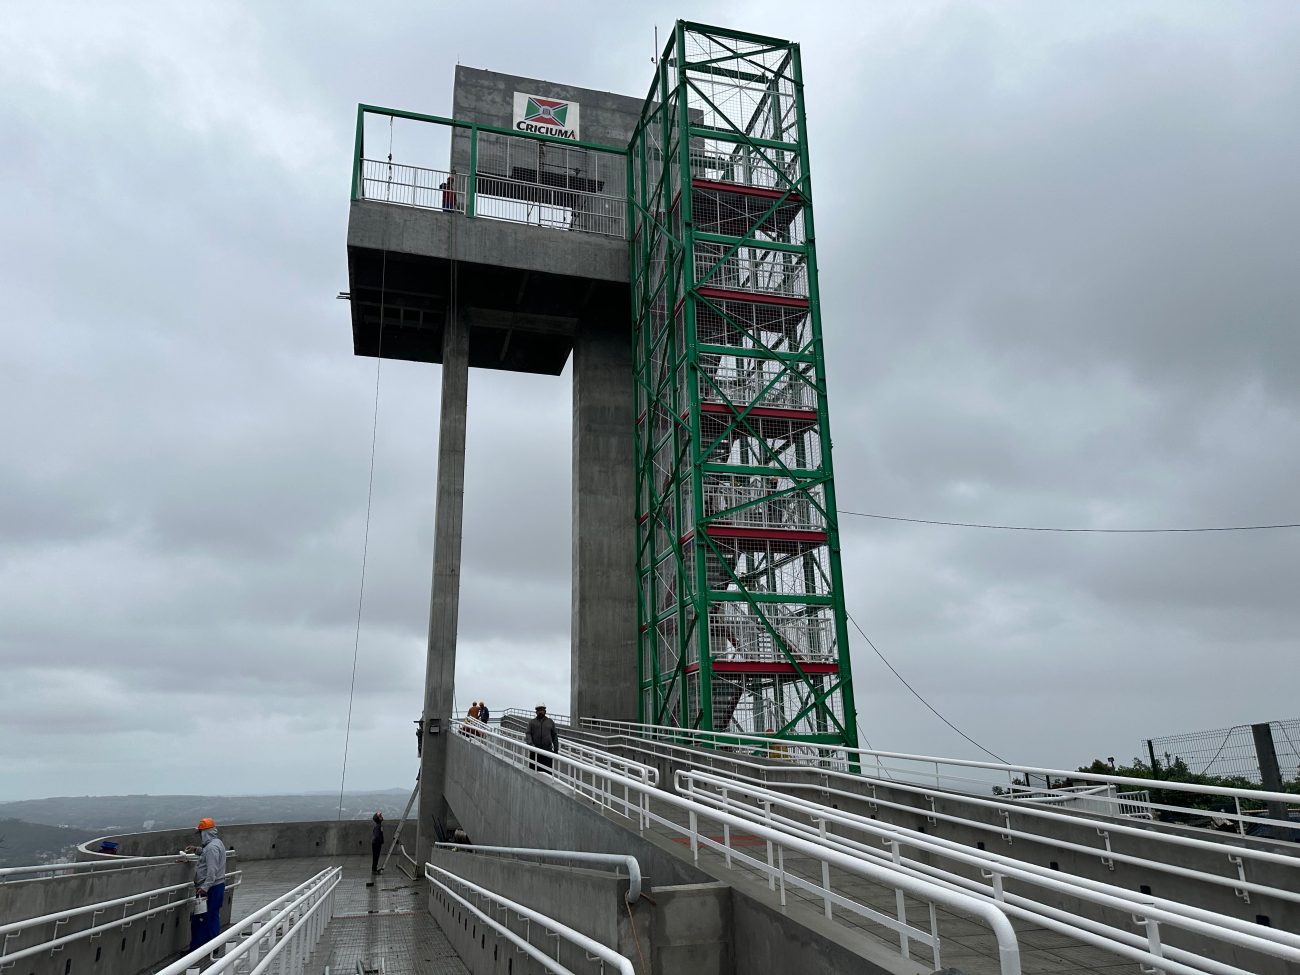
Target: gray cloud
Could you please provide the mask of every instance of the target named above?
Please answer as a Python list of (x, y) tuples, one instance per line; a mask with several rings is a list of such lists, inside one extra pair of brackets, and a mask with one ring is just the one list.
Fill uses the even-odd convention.
[[(66, 792), (193, 791), (206, 785), (192, 757), (215, 746), (232, 789), (327, 788), (339, 777), (354, 644), (359, 650), (348, 781), (359, 787), (401, 786), (415, 774), (409, 722), (419, 708), (432, 546), (438, 369), (385, 362), (360, 644), (356, 629), (375, 363), (353, 358), (345, 304), (346, 190), (357, 101), (446, 113), (456, 61), (640, 95), (649, 81), (652, 26), (669, 27), (675, 11), (574, 4), (558, 22), (507, 6), (500, 18), (519, 30), (487, 29), (476, 12), (381, 5), (359, 20), (353, 8), (139, 3), (113, 8), (70, 2), (13, 12), (0, 42), (0, 168), (5, 337), (0, 362), (0, 799)], [(804, 50), (838, 491), (844, 509), (950, 520), (1111, 527), (1293, 521), (1300, 470), (1294, 226), (1300, 225), (1300, 15), (1286, 3), (1236, 10), (1182, 5), (898, 4), (810, 4), (792, 25), (787, 4), (713, 4), (692, 16), (800, 39)], [(1151, 536), (1009, 535), (842, 517), (848, 607), (882, 650), (939, 709), (1006, 758), (1057, 765), (1137, 752), (1143, 736), (1291, 716), (1300, 533)], [(474, 373), (471, 388), (458, 698), (567, 710), (570, 552), (569, 379)], [(876, 746), (969, 756), (973, 750), (922, 709), (851, 630), (862, 729)]]

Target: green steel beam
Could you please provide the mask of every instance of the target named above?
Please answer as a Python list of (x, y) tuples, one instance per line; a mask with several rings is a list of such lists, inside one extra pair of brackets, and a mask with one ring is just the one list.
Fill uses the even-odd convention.
[[(731, 53), (688, 60), (688, 23), (679, 21), (663, 50), (629, 154), (629, 228), (641, 224), (631, 243), (629, 273), (636, 340), (638, 567), (639, 605), (639, 687), (658, 721), (715, 729), (732, 712), (714, 713), (714, 685), (750, 688), (780, 710), (784, 740), (844, 744), (857, 740), (851, 699), (842, 696), (851, 684), (830, 465), (824, 370), (811, 216), (805, 126), (797, 45), (706, 27), (711, 42)], [(739, 238), (696, 227), (690, 148), (695, 138), (711, 139), (735, 147), (715, 159), (725, 183), (735, 178), (731, 160), (750, 157), (788, 182)], [(698, 293), (718, 269), (744, 249), (746, 258), (772, 262), (779, 278), (794, 271), (808, 276), (806, 310), (792, 312), (797, 330), (775, 335), (737, 320), (726, 303)], [(737, 513), (781, 499), (796, 498), (825, 519), (826, 543), (738, 559), (737, 548), (712, 539), (705, 528)], [(748, 604), (742, 617), (759, 628), (794, 674), (734, 678), (714, 673), (709, 614), (715, 606)], [(797, 382), (812, 389), (816, 408), (809, 426), (795, 425), (786, 436), (769, 440), (751, 412), (776, 385)], [(822, 647), (818, 622), (788, 644), (766, 615), (781, 606), (785, 617), (832, 621), (840, 666), (835, 680), (803, 671), (798, 647)], [(728, 477), (788, 477), (787, 486), (710, 513), (704, 507), (705, 479)], [(752, 85), (760, 103), (747, 119), (730, 119), (703, 87), (712, 76)], [(736, 403), (715, 374), (722, 356), (756, 366), (757, 392)], [(707, 344), (700, 339), (698, 312), (708, 311), (751, 346)], [(772, 216), (793, 199), (797, 189), (805, 240), (771, 225)], [(702, 397), (727, 404), (720, 433), (704, 443)], [(709, 247), (715, 269), (697, 279), (694, 258), (697, 247)], [(715, 110), (726, 130), (690, 123), (699, 108)], [(676, 647), (659, 647), (659, 627), (674, 619)], [(723, 571), (733, 589), (711, 589), (710, 572)], [(749, 709), (738, 713), (743, 728), (760, 718)], [(754, 708), (745, 690), (734, 708)], [(677, 659), (667, 672), (659, 667), (665, 653)], [(724, 445), (733, 453), (721, 464), (716, 451)], [(784, 590), (775, 583), (779, 571), (791, 584)], [(804, 444), (819, 457), (814, 467)]]

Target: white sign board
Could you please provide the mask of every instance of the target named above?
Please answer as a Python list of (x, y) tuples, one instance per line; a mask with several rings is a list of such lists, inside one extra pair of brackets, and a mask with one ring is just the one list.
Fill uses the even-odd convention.
[(522, 132), (541, 134), (577, 141), (580, 137), (579, 103), (515, 92), (513, 98), (513, 128)]

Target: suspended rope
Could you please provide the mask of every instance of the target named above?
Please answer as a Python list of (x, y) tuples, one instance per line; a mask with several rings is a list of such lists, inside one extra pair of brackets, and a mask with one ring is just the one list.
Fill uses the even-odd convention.
[[(350, 740), (350, 732), (353, 710), (368, 554), (368, 542), (371, 520), (380, 395), (380, 387), (386, 294), (387, 241), (385, 240), (381, 265), (381, 281), (379, 311), (379, 333), (377, 346), (371, 446), (369, 468), (367, 500), (354, 645), (345, 734), (337, 818), (341, 820)], [(391, 157), (391, 121), (390, 117), (390, 161)]]

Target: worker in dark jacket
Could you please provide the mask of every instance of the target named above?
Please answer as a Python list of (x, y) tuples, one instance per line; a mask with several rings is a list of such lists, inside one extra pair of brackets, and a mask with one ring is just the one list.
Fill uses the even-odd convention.
[(384, 816), (377, 810), (372, 817), (372, 873), (379, 873), (379, 860), (385, 840), (383, 829)]
[(553, 756), (559, 749), (559, 736), (554, 722), (546, 714), (546, 706), (542, 704), (536, 706), (536, 717), (529, 722), (526, 739), (528, 744), (542, 750), (542, 754), (530, 753), (530, 770), (540, 768), (549, 774), (552, 770)]

